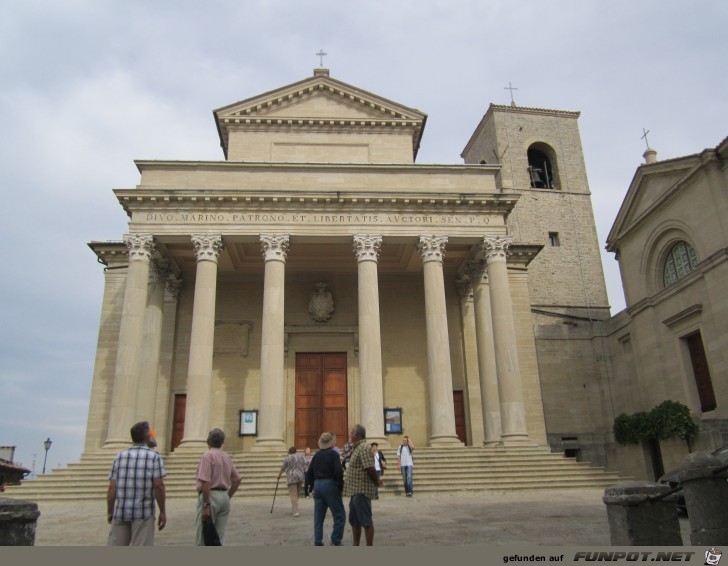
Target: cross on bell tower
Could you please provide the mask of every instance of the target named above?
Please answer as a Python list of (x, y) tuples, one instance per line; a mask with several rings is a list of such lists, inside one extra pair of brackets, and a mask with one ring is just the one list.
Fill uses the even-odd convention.
[(512, 87), (512, 84), (509, 80), (509, 85), (508, 87), (504, 87), (505, 90), (510, 90), (511, 100), (511, 106), (516, 106), (513, 95), (513, 91), (519, 89), (516, 87)]

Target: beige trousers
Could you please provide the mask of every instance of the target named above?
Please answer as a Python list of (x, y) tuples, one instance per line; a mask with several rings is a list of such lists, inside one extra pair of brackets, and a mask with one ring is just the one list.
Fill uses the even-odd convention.
[(299, 513), (299, 506), (298, 501), (299, 495), (303, 482), (296, 482), (298, 483), (288, 484), (288, 491), (291, 502), (292, 508), (292, 513), (295, 514)]
[(130, 521), (124, 521), (117, 519), (112, 519), (107, 545), (110, 546), (153, 546), (154, 540), (155, 517), (151, 516), (146, 519)]

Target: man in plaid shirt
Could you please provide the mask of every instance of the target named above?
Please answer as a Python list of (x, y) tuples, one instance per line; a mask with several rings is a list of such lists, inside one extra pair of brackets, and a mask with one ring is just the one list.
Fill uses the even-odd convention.
[(165, 488), (163, 478), (166, 474), (161, 456), (149, 446), (151, 439), (149, 422), (138, 422), (131, 429), (132, 447), (119, 453), (115, 458), (109, 478), (110, 482), (107, 494), (107, 518), (111, 526), (108, 541), (108, 546), (152, 546), (154, 541), (154, 533), (155, 499), (159, 507), (158, 527), (161, 531), (166, 523), (165, 500)]
[(343, 496), (351, 496), (349, 507), (349, 522), (352, 527), (353, 541), (354, 546), (360, 546), (361, 533), (363, 527), (367, 546), (373, 546), (374, 528), (371, 506), (371, 500), (375, 494), (375, 487), (382, 487), (383, 483), (376, 471), (373, 452), (371, 447), (366, 440), (366, 428), (359, 423), (350, 430), (349, 441), (353, 446), (352, 454), (345, 471), (344, 488)]

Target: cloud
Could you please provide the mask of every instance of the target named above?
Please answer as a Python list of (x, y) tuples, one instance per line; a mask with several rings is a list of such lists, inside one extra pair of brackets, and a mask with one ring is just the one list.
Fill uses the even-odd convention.
[[(3, 271), (0, 288), (3, 324), (0, 330), (1, 444), (18, 444), (21, 453), (38, 450), (47, 435), (60, 435), (52, 450), (61, 462), (77, 460), (82, 447), (103, 287), (103, 269), (85, 243), (94, 240), (120, 240), (128, 221), (111, 189), (135, 187), (140, 178), (133, 159), (222, 160), (211, 110), (307, 77), (319, 62), (316, 52), (323, 47), (332, 76), (429, 114), (418, 162), (460, 163), (460, 153), (490, 103), (509, 103), (508, 82), (517, 87), (516, 102), (525, 106), (582, 111), (580, 127), (601, 248), (643, 153), (642, 127), (647, 128), (659, 157), (675, 157), (715, 146), (726, 134), (728, 74), (724, 73), (726, 2), (664, 0), (596, 2), (427, 1), (369, 1), (356, 6), (337, 0), (173, 2), (70, 0), (60, 3), (28, 0), (8, 3), (0, 21), (0, 168), (3, 172)], [(603, 252), (611, 303), (619, 309), (624, 305), (616, 261)]]

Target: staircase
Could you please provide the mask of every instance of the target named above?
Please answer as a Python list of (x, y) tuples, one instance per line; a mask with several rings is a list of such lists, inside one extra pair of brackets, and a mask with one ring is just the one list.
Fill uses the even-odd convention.
[[(607, 487), (632, 479), (549, 451), (548, 447), (497, 448), (469, 447), (443, 449), (424, 447), (415, 450), (414, 493), (434, 493), (451, 491), (519, 490)], [(26, 480), (19, 486), (7, 486), (3, 496), (34, 501), (51, 501), (104, 500), (108, 486), (108, 476), (114, 456), (110, 453), (83, 454), (80, 462), (33, 480)], [(285, 453), (247, 453), (230, 453), (243, 479), (237, 496), (273, 496), (276, 480)], [(193, 497), (196, 493), (194, 476), (200, 453), (186, 453), (176, 452), (165, 457), (166, 476), (165, 481), (167, 498)], [(389, 467), (383, 477), (386, 486), (380, 489), (380, 493), (402, 494), (402, 479), (396, 465), (396, 452), (391, 449), (383, 449)], [(285, 487), (282, 482), (278, 490)]]

